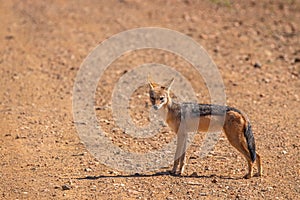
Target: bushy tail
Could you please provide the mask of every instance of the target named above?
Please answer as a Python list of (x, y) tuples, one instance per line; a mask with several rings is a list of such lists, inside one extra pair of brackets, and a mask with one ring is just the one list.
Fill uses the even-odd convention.
[(255, 142), (254, 137), (251, 126), (249, 121), (248, 121), (246, 126), (245, 128), (244, 135), (246, 139), (248, 147), (248, 149), (250, 153), (250, 155), (252, 162), (254, 162), (256, 158)]

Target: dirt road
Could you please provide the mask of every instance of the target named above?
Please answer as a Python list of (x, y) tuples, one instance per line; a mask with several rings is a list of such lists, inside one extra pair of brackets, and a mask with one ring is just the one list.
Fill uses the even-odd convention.
[[(226, 0), (182, 1), (171, 1), (111, 0), (113, 1), (1, 1), (0, 6), (0, 137), (0, 199), (208, 199), (297, 199), (300, 195), (300, 137), (299, 133), (300, 123), (300, 4), (300, 0), (278, 1), (239, 1), (235, 3)], [(247, 167), (243, 157), (232, 148), (223, 134), (212, 153), (206, 159), (200, 159), (198, 154), (200, 146), (196, 143), (189, 148), (188, 153), (190, 158), (184, 178), (162, 174), (172, 167), (166, 168), (140, 175), (133, 175), (118, 171), (97, 161), (87, 150), (79, 138), (74, 123), (72, 109), (72, 94), (75, 77), (81, 63), (91, 50), (108, 37), (123, 31), (138, 27), (163, 27), (181, 32), (191, 37), (205, 48), (218, 66), (226, 89), (227, 104), (245, 111), (252, 122), (258, 150), (263, 158), (264, 176), (260, 178), (242, 179)], [(202, 81), (185, 68), (186, 62), (165, 52), (146, 50), (125, 55), (115, 62), (100, 81), (97, 89), (95, 107), (109, 107), (111, 100), (111, 92), (118, 78), (125, 72), (140, 64), (154, 62), (166, 64), (180, 70), (193, 85), (200, 101), (209, 101), (208, 94)], [(96, 114), (116, 145), (134, 151), (144, 151), (161, 147), (162, 143), (175, 136), (168, 128), (164, 127), (165, 134), (148, 139), (146, 143), (141, 140), (137, 141), (117, 131), (113, 133), (114, 123), (109, 109), (97, 109)], [(143, 123), (145, 115), (144, 111), (148, 101), (145, 87), (134, 93), (142, 97), (132, 101), (133, 114), (138, 122)]]

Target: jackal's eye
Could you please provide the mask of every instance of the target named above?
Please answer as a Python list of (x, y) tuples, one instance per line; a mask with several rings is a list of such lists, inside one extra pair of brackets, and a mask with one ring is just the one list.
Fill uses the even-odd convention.
[(164, 97), (160, 97), (160, 101), (164, 101)]

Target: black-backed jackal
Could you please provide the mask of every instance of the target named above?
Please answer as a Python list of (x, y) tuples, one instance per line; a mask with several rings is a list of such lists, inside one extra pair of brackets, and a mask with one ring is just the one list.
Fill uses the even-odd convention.
[[(253, 165), (255, 161), (257, 162), (258, 172), (255, 176), (261, 176), (262, 174), (261, 158), (256, 152), (254, 138), (249, 120), (247, 118), (243, 113), (236, 109), (231, 107), (211, 104), (204, 104), (182, 103), (180, 104), (173, 102), (170, 96), (170, 89), (173, 82), (174, 78), (169, 81), (164, 85), (161, 85), (154, 82), (148, 77), (150, 100), (154, 109), (156, 110), (163, 109), (165, 120), (171, 129), (177, 133), (177, 144), (173, 168), (171, 172), (172, 174), (176, 174), (177, 167), (180, 163), (179, 174), (183, 174), (185, 166), (185, 157), (187, 142), (188, 123), (184, 128), (180, 127), (181, 121), (185, 111), (190, 112), (189, 116), (198, 120), (196, 125), (199, 132), (204, 132), (208, 131), (211, 120), (218, 120), (218, 116), (223, 116), (222, 127), (221, 127), (225, 133), (231, 145), (235, 147), (239, 152), (243, 154), (247, 161), (248, 165), (248, 172), (243, 178), (251, 178), (253, 175)], [(185, 107), (189, 107), (192, 109), (185, 109)]]

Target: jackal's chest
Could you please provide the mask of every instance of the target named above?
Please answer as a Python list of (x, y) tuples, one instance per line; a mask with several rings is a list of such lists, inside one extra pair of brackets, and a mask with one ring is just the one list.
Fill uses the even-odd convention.
[(167, 119), (166, 121), (168, 125), (173, 131), (177, 132), (178, 128), (179, 128), (180, 122), (175, 121), (177, 120)]
[(165, 120), (168, 125), (173, 131), (177, 132), (180, 125), (181, 119), (180, 121), (180, 116), (177, 116), (176, 113), (170, 112), (166, 115), (166, 119)]

